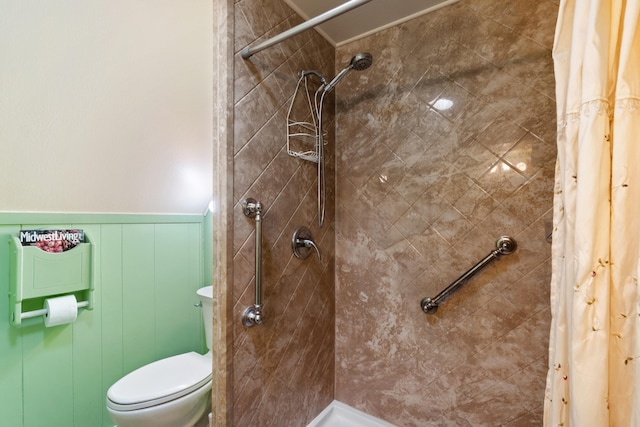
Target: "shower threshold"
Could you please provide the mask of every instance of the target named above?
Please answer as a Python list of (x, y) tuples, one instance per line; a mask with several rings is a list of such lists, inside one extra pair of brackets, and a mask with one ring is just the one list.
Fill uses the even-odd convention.
[(331, 404), (322, 411), (307, 427), (397, 427), (385, 421), (367, 414), (338, 401), (334, 400)]

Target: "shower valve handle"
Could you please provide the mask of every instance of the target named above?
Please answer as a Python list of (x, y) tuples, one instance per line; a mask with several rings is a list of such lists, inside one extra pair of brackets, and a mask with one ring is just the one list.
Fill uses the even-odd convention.
[(319, 249), (313, 241), (308, 239), (297, 239), (297, 243), (296, 244), (300, 247), (304, 247), (308, 248), (313, 247), (315, 250), (317, 254), (318, 260), (321, 260), (321, 257)]
[(311, 248), (315, 249), (319, 262), (321, 259), (321, 255), (319, 249), (313, 240), (311, 232), (307, 227), (301, 226), (296, 229), (293, 234), (292, 239), (292, 250), (295, 256), (300, 259), (306, 259), (311, 252)]

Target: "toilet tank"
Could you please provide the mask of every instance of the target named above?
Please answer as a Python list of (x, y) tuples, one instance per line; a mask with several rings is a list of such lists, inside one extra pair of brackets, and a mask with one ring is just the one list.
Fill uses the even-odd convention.
[(197, 290), (197, 294), (201, 302), (206, 342), (208, 350), (212, 350), (212, 300), (213, 286), (207, 286)]

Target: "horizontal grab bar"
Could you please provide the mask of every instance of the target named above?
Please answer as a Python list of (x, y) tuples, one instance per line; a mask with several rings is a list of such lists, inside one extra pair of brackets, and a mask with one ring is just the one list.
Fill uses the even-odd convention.
[(503, 255), (507, 255), (512, 253), (516, 250), (517, 244), (513, 238), (506, 236), (501, 236), (496, 242), (496, 249), (492, 251), (483, 259), (457, 279), (450, 285), (433, 298), (426, 297), (421, 300), (420, 305), (423, 311), (428, 314), (432, 314), (436, 312), (439, 306), (440, 302), (454, 292), (465, 283), (469, 279), (493, 261)]

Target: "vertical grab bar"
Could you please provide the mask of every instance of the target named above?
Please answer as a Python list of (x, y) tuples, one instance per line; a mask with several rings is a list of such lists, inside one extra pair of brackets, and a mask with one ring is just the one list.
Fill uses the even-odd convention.
[(248, 306), (244, 311), (242, 317), (242, 322), (245, 327), (251, 327), (257, 324), (263, 325), (262, 308), (262, 295), (261, 286), (262, 276), (261, 272), (262, 256), (262, 206), (260, 202), (251, 198), (243, 200), (243, 211), (246, 217), (255, 218), (255, 298), (253, 306)]

